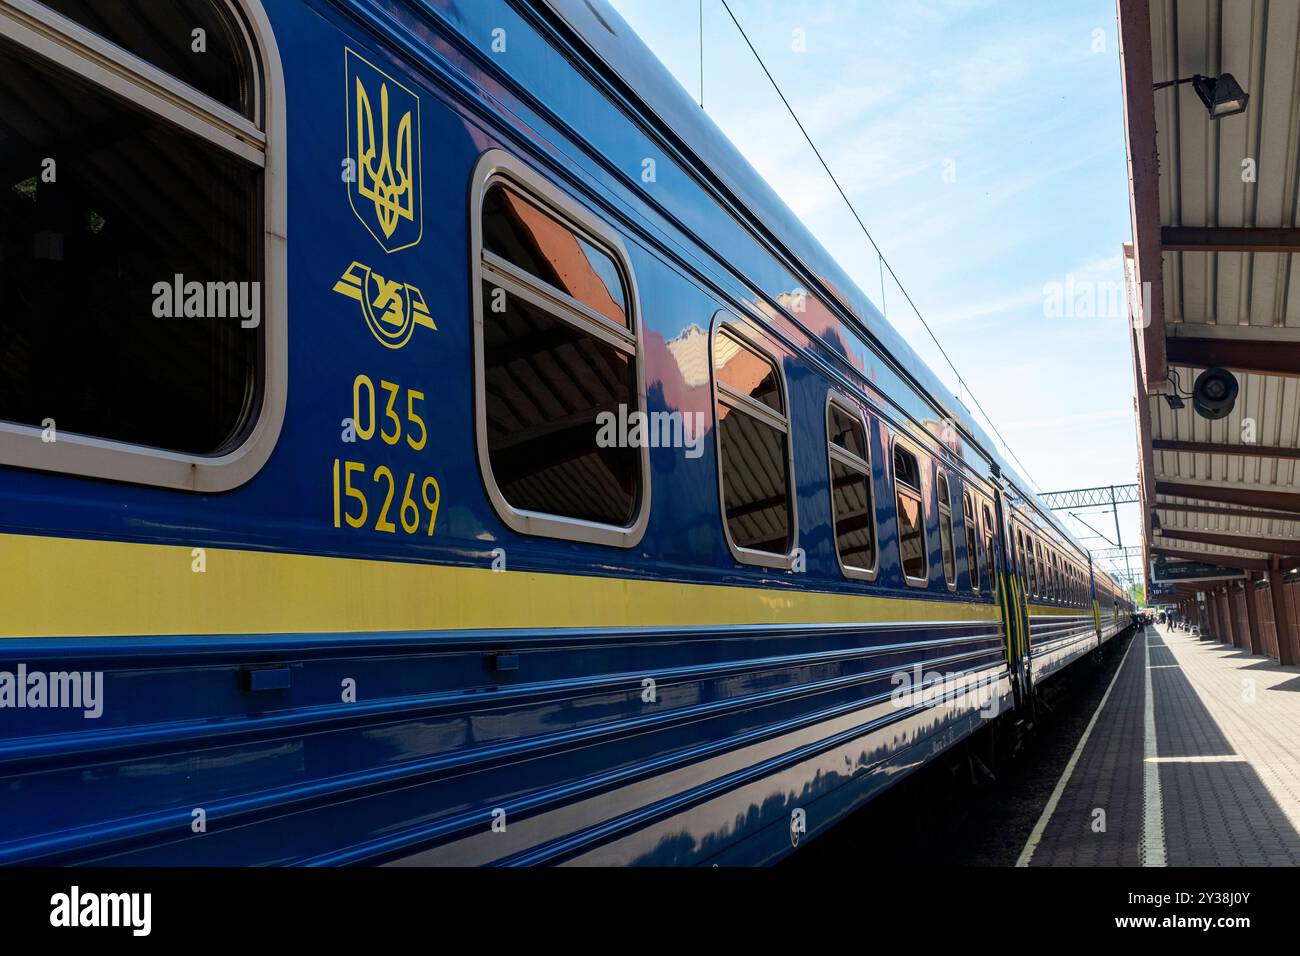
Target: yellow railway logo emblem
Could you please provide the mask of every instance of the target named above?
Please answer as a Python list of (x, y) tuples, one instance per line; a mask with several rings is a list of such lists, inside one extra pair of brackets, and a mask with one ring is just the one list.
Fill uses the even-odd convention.
[(436, 326), (419, 289), (409, 284), (387, 279), (374, 272), (367, 266), (354, 260), (333, 287), (334, 291), (358, 301), (367, 324), (373, 334), (384, 346), (394, 349), (402, 348), (410, 339), (416, 324), (436, 331)]
[(417, 245), (422, 235), (421, 158), (419, 96), (351, 50), (345, 48), (345, 70), (349, 174), (347, 180), (350, 203), (355, 214), (384, 250), (390, 253)]

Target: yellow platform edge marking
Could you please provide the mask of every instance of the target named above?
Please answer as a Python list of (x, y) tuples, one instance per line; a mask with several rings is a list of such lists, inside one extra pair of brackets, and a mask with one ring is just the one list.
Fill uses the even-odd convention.
[(625, 578), (510, 571), (301, 554), (205, 548), (205, 572), (193, 572), (191, 547), (0, 533), (0, 638), (28, 637), (345, 632), (498, 628), (703, 626), (761, 624), (828, 624), (879, 621), (998, 621), (1000, 612), (995, 605), (798, 590), (652, 581)]

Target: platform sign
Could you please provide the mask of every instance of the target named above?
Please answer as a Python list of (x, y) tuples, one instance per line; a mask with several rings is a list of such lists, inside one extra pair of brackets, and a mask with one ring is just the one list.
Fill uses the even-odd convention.
[(1177, 593), (1175, 585), (1171, 583), (1153, 583), (1150, 587), (1147, 595), (1149, 603), (1159, 598), (1174, 597)]
[(1151, 580), (1153, 584), (1172, 584), (1205, 581), (1232, 580), (1245, 580), (1247, 575), (1244, 570), (1220, 566), (1207, 563), (1183, 560), (1170, 560), (1163, 557), (1153, 558)]

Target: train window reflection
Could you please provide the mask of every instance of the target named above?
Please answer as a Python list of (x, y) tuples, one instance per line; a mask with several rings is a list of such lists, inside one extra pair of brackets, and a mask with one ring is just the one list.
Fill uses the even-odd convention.
[(256, 74), (252, 68), (248, 44), (239, 25), (223, 0), (113, 0), (112, 4), (97, 0), (40, 0), (43, 4), (229, 108), (256, 120)]
[(748, 349), (731, 336), (721, 335), (715, 338), (714, 351), (714, 366), (718, 381), (730, 391), (760, 403), (779, 414), (784, 414), (784, 404), (777, 370), (771, 362)]
[(968, 572), (971, 590), (978, 592), (980, 587), (980, 580), (977, 543), (978, 537), (976, 525), (977, 519), (974, 509), (971, 495), (967, 492), (963, 497), (963, 520), (965, 531)]
[(1026, 539), (1027, 553), (1026, 566), (1030, 584), (1030, 596), (1039, 596), (1039, 582), (1038, 565), (1035, 554), (1036, 542), (1031, 532)]
[(722, 328), (715, 335), (713, 363), (716, 371), (718, 436), (721, 472), (721, 491), (725, 528), (738, 560), (773, 565), (772, 557), (785, 557), (792, 548), (793, 534), (788, 420), (780, 412), (784, 407), (778, 370), (774, 363)]
[[(617, 419), (619, 406), (635, 407), (636, 381), (633, 355), (560, 319), (519, 296), (506, 296), (504, 312), (492, 314), (484, 329), (484, 374), (488, 446), (494, 479), (505, 498), (516, 509), (620, 526), (630, 523), (636, 510), (641, 457), (635, 447), (600, 447), (597, 417), (605, 411)], [(491, 283), (484, 281), (484, 299), (493, 295)]]
[(982, 507), (985, 550), (986, 556), (986, 566), (988, 570), (988, 590), (990, 594), (996, 594), (997, 588), (997, 550), (995, 546), (996, 530), (992, 514), (989, 506), (986, 502)]
[(836, 549), (842, 569), (847, 576), (869, 578), (874, 576), (876, 560), (875, 520), (867, 437), (861, 419), (830, 401), (827, 411), (831, 495)]
[(956, 577), (953, 534), (953, 523), (948, 482), (944, 473), (939, 473), (936, 479), (939, 515), (942, 559), (945, 581), (950, 588), (955, 587)]
[(632, 293), (625, 259), (615, 250), (619, 241), (583, 209), (572, 208), (544, 182), (523, 186), (535, 175), (504, 157), (484, 156), (484, 167), (496, 170), (482, 188), (479, 311), (476, 327), (480, 415), (480, 461), (490, 494), (504, 520), (516, 531), (631, 547), (644, 527), (648, 485), (646, 448), (623, 423), (635, 421), (644, 413)]
[(860, 419), (831, 402), (828, 406), (828, 425), (829, 439), (832, 445), (839, 448), (863, 462), (869, 461), (866, 436)]
[(601, 251), (579, 231), (561, 222), (512, 189), (499, 183), (490, 186), (483, 203), (483, 249), (538, 279), (606, 319), (623, 327), (628, 327), (626, 300), (619, 270), (611, 256)]
[(1027, 593), (1030, 579), (1027, 563), (1027, 559), (1024, 534), (1022, 528), (1016, 527), (1016, 540), (1017, 546), (1016, 550), (1018, 567), (1025, 590)]
[[(216, 455), (239, 443), (259, 408), (263, 341), (259, 196), (261, 170), (106, 93), (61, 68), (0, 41), (0, 74), (11, 94), (0, 97), (0, 167), (10, 172), (0, 189), (0, 283), (6, 291), (6, 306), (0, 313), (0, 419), (40, 428), (51, 419), (59, 431), (191, 454)], [(57, 175), (46, 176), (39, 157), (57, 157)], [(189, 292), (199, 284), (203, 291), (195, 301)]]
[(919, 464), (916, 455), (896, 444), (894, 454), (894, 469), (900, 557), (903, 573), (910, 583), (928, 581), (928, 562), (923, 521), (922, 493)]

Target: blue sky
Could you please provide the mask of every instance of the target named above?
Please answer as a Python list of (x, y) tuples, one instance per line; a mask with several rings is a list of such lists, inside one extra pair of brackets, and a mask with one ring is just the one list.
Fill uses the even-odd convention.
[[(829, 163), (889, 262), (993, 422), (1042, 490), (1134, 482), (1136, 449), (1131, 362), (1125, 320), (1118, 308), (1097, 316), (1079, 299), (1053, 313), (1051, 293), (1066, 286), (1101, 300), (1123, 287), (1122, 245), (1130, 235), (1114, 0), (1077, 0), (1068, 4), (1035, 0), (728, 0), (733, 10)], [(877, 258), (718, 0), (703, 0), (704, 109), (879, 306), (881, 287)], [(700, 98), (699, 0), (610, 0), (696, 100)], [(887, 316), (936, 372), (957, 391), (955, 378), (886, 274), (884, 294)], [(1125, 545), (1140, 541), (1137, 509), (1121, 512)], [(1087, 519), (1114, 538), (1109, 514)]]

